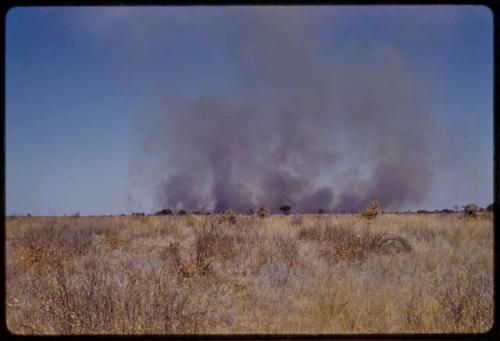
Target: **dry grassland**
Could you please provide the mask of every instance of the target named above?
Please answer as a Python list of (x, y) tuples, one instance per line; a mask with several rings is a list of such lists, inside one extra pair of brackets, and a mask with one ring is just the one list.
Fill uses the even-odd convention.
[(266, 218), (238, 215), (235, 222), (212, 215), (121, 217), (14, 218), (6, 220), (6, 244), (7, 324), (10, 331), (17, 334), (145, 334), (184, 333), (220, 334), (273, 333), (471, 333), (488, 331), (493, 321), (493, 225), (491, 213), (475, 219), (465, 219), (457, 214), (382, 214), (370, 222), (357, 215), (325, 215), (273, 215)]

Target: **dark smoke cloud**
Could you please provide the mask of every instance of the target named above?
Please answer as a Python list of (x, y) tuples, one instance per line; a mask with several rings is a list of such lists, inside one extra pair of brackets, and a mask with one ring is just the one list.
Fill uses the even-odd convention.
[(384, 209), (396, 209), (425, 200), (433, 176), (425, 164), (432, 138), (432, 116), (425, 108), (403, 58), (396, 49), (389, 47), (370, 47), (352, 48), (335, 51), (333, 61), (328, 61), (311, 24), (298, 9), (282, 8), (234, 10), (232, 14), (243, 18), (235, 28), (232, 22), (217, 32), (228, 32), (227, 53), (233, 57), (238, 69), (239, 86), (223, 91), (214, 91), (193, 99), (166, 94), (156, 112), (145, 140), (145, 151), (157, 158), (161, 177), (152, 180), (155, 186), (158, 207), (216, 210), (232, 209), (242, 211), (264, 205), (275, 211), (282, 205), (291, 205), (294, 212), (316, 212), (319, 208), (351, 211), (359, 209), (376, 199)]
[(355, 181), (350, 184), (354, 191), (350, 191), (340, 194), (339, 203), (337, 209), (343, 211), (359, 210), (365, 207), (373, 200), (377, 200), (384, 209), (397, 209), (410, 202), (420, 202), (424, 199), (430, 188), (430, 180), (433, 177), (429, 170), (418, 161), (406, 160), (399, 161), (382, 161), (378, 163), (369, 181)]

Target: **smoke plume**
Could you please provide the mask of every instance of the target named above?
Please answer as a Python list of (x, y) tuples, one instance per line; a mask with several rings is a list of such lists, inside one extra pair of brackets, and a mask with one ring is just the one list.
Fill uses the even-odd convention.
[(425, 163), (431, 147), (432, 116), (426, 109), (421, 90), (408, 71), (406, 62), (395, 47), (387, 46), (360, 46), (326, 51), (326, 42), (317, 37), (314, 26), (298, 9), (281, 7), (235, 11), (242, 18), (234, 28), (218, 31), (227, 35), (227, 53), (231, 55), (235, 64), (238, 82), (236, 86), (222, 90), (218, 89), (190, 98), (165, 93), (145, 137), (145, 151), (156, 157), (158, 178), (152, 179), (159, 208), (198, 210), (232, 210), (243, 211), (264, 205), (275, 212), (281, 205), (290, 205), (295, 212), (315, 212), (319, 209), (355, 211), (374, 200), (379, 201), (383, 209), (396, 209), (425, 200), (433, 176)]

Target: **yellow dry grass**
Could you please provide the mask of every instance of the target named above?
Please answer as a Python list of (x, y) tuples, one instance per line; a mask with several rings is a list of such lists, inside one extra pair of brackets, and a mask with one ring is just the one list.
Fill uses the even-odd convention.
[(257, 216), (237, 215), (235, 224), (228, 224), (219, 216), (173, 216), (18, 218), (6, 220), (7, 324), (11, 332), (18, 334), (176, 334), (188, 333), (215, 334), (298, 333), (302, 334), (397, 333), (478, 333), (489, 331), (493, 321), (493, 222), (491, 214), (484, 214), (475, 219), (465, 219), (456, 214), (381, 214), (370, 221), (356, 215), (311, 214), (307, 215), (272, 215), (263, 220)]

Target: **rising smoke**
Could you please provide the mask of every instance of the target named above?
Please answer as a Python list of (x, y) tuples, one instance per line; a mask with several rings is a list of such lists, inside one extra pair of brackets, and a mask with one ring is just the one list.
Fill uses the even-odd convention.
[(158, 178), (153, 179), (158, 208), (196, 210), (227, 210), (243, 211), (263, 205), (275, 211), (282, 205), (289, 204), (294, 212), (314, 212), (318, 209), (356, 211), (374, 199), (379, 201), (383, 209), (396, 209), (425, 200), (433, 176), (426, 164), (431, 144), (431, 114), (425, 110), (425, 99), (409, 73), (405, 61), (396, 48), (388, 46), (361, 46), (329, 51), (327, 41), (318, 38), (313, 25), (297, 8), (250, 9), (233, 11), (240, 19), (234, 31), (240, 32), (237, 39), (228, 38), (227, 51), (236, 64), (238, 84), (230, 89), (212, 91), (192, 99), (166, 93), (145, 138), (148, 149), (157, 159)]

